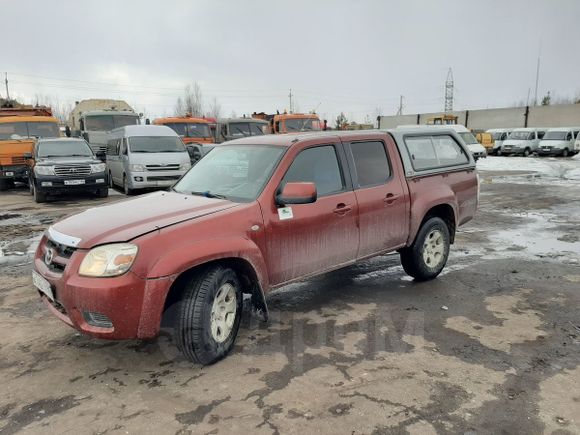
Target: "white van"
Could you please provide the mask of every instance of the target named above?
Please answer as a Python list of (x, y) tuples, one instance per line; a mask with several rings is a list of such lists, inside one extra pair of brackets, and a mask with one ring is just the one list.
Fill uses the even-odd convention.
[(513, 130), (508, 138), (502, 143), (501, 154), (508, 155), (522, 155), (526, 157), (535, 152), (537, 152), (540, 140), (542, 140), (547, 129), (541, 128), (519, 128)]
[(560, 155), (564, 157), (578, 153), (580, 150), (580, 143), (578, 139), (580, 127), (564, 127), (560, 128), (552, 128), (547, 131), (542, 141), (540, 141), (537, 153), (540, 155)]
[(133, 125), (119, 128), (111, 131), (106, 152), (106, 160), (110, 186), (122, 186), (127, 196), (138, 189), (161, 187), (164, 188), (173, 185), (191, 166), (189, 155), (179, 135), (169, 127), (158, 125)]
[(499, 128), (495, 129), (489, 129), (485, 132), (491, 134), (494, 140), (494, 144), (492, 149), (490, 153), (492, 155), (501, 155), (501, 147), (504, 141), (508, 139), (509, 135), (514, 130), (510, 128), (502, 129), (504, 128)]

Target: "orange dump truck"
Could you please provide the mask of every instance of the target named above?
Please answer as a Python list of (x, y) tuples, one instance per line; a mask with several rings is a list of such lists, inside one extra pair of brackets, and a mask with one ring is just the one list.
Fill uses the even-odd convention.
[(215, 142), (213, 135), (210, 128), (210, 123), (208, 119), (183, 116), (185, 117), (172, 117), (155, 119), (152, 123), (156, 125), (164, 125), (169, 127), (175, 131), (182, 139), (185, 144), (199, 143), (202, 144), (211, 144)]
[(6, 190), (13, 187), (15, 181), (28, 182), (28, 171), (29, 167), (25, 158), (25, 154), (32, 153), (32, 147), (35, 140), (40, 137), (60, 137), (58, 120), (52, 116), (52, 110), (47, 107), (39, 107), (25, 106), (18, 108), (0, 108), (0, 191)]
[(317, 114), (289, 113), (270, 115), (263, 113), (253, 113), (251, 117), (265, 120), (269, 122), (270, 132), (274, 134), (280, 134), (297, 132), (320, 131), (322, 130), (322, 124)]

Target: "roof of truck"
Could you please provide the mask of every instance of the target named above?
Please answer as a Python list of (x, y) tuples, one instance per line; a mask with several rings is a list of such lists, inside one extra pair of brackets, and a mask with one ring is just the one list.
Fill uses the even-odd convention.
[(205, 118), (191, 117), (184, 116), (180, 117), (170, 117), (160, 118), (154, 119), (152, 123), (157, 125), (169, 123), (201, 123), (208, 124), (211, 122)]
[(10, 116), (0, 117), (0, 123), (26, 122), (47, 122), (58, 123), (58, 121), (55, 117), (49, 116), (20, 116)]
[(257, 123), (268, 124), (267, 120), (249, 117), (238, 117), (236, 118), (220, 118), (216, 121), (219, 123), (223, 123), (242, 122), (250, 122)]
[(91, 110), (82, 113), (83, 116), (91, 116), (112, 115), (130, 115), (138, 117), (140, 116), (136, 113), (130, 110)]

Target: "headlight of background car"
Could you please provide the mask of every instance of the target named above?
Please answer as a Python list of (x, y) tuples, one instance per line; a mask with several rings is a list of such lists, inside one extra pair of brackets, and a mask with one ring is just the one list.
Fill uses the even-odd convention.
[(130, 167), (131, 171), (136, 172), (144, 172), (145, 170), (145, 166), (141, 164), (131, 164)]
[(96, 277), (109, 277), (121, 275), (129, 270), (134, 261), (138, 251), (138, 247), (134, 244), (122, 243), (116, 243), (97, 247), (92, 249), (83, 260), (79, 269), (79, 274), (83, 276)]
[(34, 165), (34, 170), (35, 174), (40, 175), (55, 175), (54, 168), (54, 166), (48, 166), (36, 165), (35, 167)]
[(97, 164), (91, 164), (91, 172), (94, 173), (100, 173), (105, 171), (106, 169), (106, 164), (104, 163), (99, 163)]
[(189, 170), (191, 168), (191, 164), (188, 162), (189, 163), (184, 163), (180, 164), (180, 170)]

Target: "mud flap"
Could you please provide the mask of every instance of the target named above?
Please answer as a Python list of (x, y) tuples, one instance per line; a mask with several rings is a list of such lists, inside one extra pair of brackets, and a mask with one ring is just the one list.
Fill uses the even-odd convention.
[(262, 322), (268, 322), (269, 316), (267, 305), (264, 295), (259, 285), (252, 285), (251, 304), (252, 314), (259, 318)]

